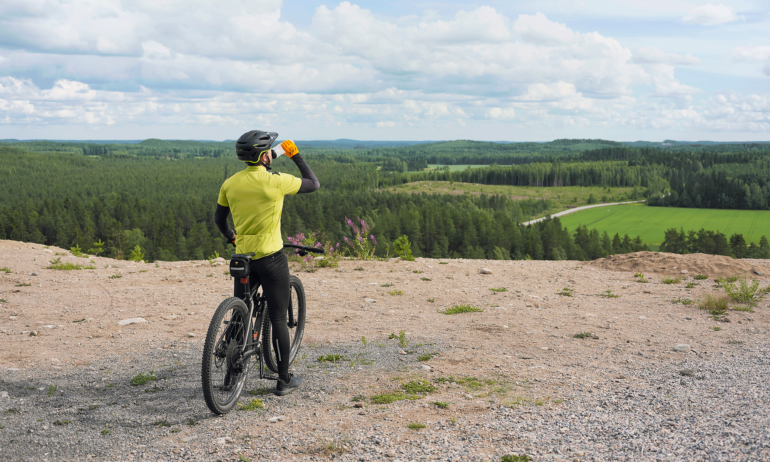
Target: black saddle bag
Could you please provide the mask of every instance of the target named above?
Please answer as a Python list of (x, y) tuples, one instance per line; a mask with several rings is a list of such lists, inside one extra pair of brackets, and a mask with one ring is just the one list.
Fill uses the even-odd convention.
[(250, 262), (251, 258), (243, 257), (234, 254), (232, 258), (231, 258), (229, 267), (231, 276), (238, 278), (245, 278), (249, 276), (250, 268)]

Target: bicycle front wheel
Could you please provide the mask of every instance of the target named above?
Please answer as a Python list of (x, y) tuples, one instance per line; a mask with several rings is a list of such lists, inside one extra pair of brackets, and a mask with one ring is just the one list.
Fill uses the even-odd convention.
[[(288, 310), (288, 324), (290, 343), (289, 365), (293, 363), (297, 357), (302, 341), (306, 316), (305, 292), (301, 280), (297, 277), (291, 274), (290, 279), (290, 294)], [(278, 363), (275, 351), (275, 344), (272, 336), (270, 319), (266, 315), (263, 325), (263, 331), (262, 352), (265, 364), (273, 373), (278, 373)]]
[(207, 405), (212, 412), (219, 415), (227, 413), (235, 406), (242, 391), (248, 372), (250, 359), (244, 360), (242, 356), (248, 337), (247, 329), (249, 312), (244, 302), (240, 299), (232, 297), (223, 301), (216, 310), (209, 326), (203, 352), (202, 375), (203, 394)]

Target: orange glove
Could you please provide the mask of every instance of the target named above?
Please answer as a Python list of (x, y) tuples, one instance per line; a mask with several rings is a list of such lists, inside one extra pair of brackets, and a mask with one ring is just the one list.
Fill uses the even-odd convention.
[(290, 140), (286, 140), (280, 144), (281, 147), (285, 153), (286, 156), (290, 158), (292, 157), (299, 152), (294, 142)]

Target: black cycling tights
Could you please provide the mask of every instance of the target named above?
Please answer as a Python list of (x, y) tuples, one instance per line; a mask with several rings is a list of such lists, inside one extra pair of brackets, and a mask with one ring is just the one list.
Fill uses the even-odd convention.
[[(279, 378), (284, 381), (288, 381), (288, 375), (290, 348), (287, 314), (290, 294), (290, 281), (287, 255), (282, 250), (273, 254), (250, 262), (250, 285), (261, 284), (267, 303), (268, 312), (272, 327), (273, 337), (272, 341), (278, 360)], [(244, 296), (244, 287), (236, 278), (234, 286), (234, 296), (240, 298)]]

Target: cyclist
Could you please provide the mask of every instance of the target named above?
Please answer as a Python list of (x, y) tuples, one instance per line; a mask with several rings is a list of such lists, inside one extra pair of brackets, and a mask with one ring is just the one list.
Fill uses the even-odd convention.
[[(300, 154), (295, 144), (290, 140), (282, 142), (279, 147), (271, 148), (279, 133), (252, 130), (242, 135), (235, 144), (238, 159), (247, 163), (247, 168), (226, 179), (221, 187), (218, 198), (214, 221), (221, 233), (242, 253), (255, 252), (250, 264), (250, 276), (253, 284), (261, 284), (266, 300), (273, 333), (273, 343), (278, 361), (279, 377), (275, 393), (281, 396), (288, 394), (301, 386), (302, 378), (289, 374), (290, 343), (287, 316), (290, 293), (289, 269), (287, 257), (283, 250), (280, 220), (285, 195), (315, 192), (321, 185)], [(294, 161), (301, 173), (302, 179), (290, 175), (269, 172), (272, 163), (278, 155), (285, 154)], [(234, 296), (240, 298), (244, 296), (244, 286), (235, 280)], [(227, 224), (227, 217), (231, 212), (236, 230), (230, 230)]]

